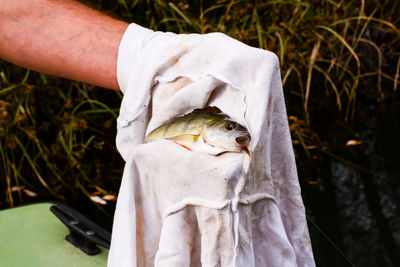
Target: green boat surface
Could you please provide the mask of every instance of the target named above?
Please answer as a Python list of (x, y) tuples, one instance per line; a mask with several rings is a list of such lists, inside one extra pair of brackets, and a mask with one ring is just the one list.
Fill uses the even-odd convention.
[(107, 262), (108, 250), (100, 246), (101, 253), (94, 256), (89, 256), (64, 239), (69, 233), (68, 228), (50, 211), (51, 203), (41, 203), (0, 211), (0, 266), (5, 267), (26, 267), (69, 266), (86, 267), (95, 266), (106, 266)]

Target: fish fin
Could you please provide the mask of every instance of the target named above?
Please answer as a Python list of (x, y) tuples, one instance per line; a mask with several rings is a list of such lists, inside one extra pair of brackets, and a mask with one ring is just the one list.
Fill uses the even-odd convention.
[(185, 134), (184, 134), (176, 136), (167, 138), (168, 140), (186, 142), (197, 142), (199, 135)]
[(190, 151), (191, 151), (193, 150), (188, 147), (184, 145), (180, 144), (177, 142), (173, 141), (174, 143), (179, 145), (184, 148)]
[(222, 113), (222, 112), (218, 107), (214, 106), (206, 106), (208, 107), (195, 109), (190, 113), (199, 114), (213, 114)]

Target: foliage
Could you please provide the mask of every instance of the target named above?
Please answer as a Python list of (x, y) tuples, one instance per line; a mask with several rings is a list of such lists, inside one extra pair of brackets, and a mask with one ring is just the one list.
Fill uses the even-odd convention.
[(19, 68), (3, 62), (0, 66), (0, 73), (2, 80), (2, 88), (0, 92), (0, 154), (1, 162), (0, 175), (6, 179), (1, 179), (2, 199), (2, 206), (11, 206), (24, 203), (24, 199), (35, 197), (41, 199), (50, 199), (68, 202), (72, 204), (82, 200), (83, 196), (90, 198), (94, 193), (104, 195), (115, 194), (121, 175), (123, 165), (114, 144), (115, 120), (121, 95), (113, 91), (98, 88), (88, 85), (47, 76)]

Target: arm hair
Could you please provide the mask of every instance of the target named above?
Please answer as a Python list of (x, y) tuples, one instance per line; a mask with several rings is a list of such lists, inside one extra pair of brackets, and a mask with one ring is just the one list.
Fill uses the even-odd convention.
[(111, 18), (80, 3), (70, 0), (0, 0), (0, 57), (19, 66), (50, 74), (89, 83), (100, 86), (113, 89), (119, 89), (116, 74), (117, 61), (119, 44), (128, 25), (127, 23)]

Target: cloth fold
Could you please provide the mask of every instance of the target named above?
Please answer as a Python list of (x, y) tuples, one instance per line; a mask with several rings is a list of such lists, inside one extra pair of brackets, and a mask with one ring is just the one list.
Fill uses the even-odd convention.
[[(116, 209), (108, 265), (114, 266), (315, 266), (314, 262), (296, 170), (283, 95), (278, 59), (273, 53), (250, 47), (221, 33), (179, 35), (171, 33), (155, 32), (131, 23), (121, 42), (118, 59), (118, 80), (124, 95), (118, 120), (117, 147), (126, 162)], [(206, 106), (216, 106), (233, 119), (248, 129), (251, 136), (251, 159), (246, 153), (226, 153), (214, 156), (201, 152), (189, 151), (166, 139), (142, 144), (145, 134), (173, 118)]]

